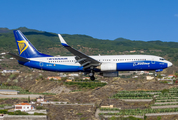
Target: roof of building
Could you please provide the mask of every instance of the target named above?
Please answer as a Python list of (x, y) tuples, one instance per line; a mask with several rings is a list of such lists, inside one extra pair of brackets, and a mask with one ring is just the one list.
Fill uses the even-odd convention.
[(19, 103), (21, 104), (16, 104), (19, 105), (32, 105), (28, 103)]
[(167, 76), (171, 76), (174, 77), (172, 76), (176, 77), (177, 76), (171, 74)]
[(47, 79), (53, 79), (51, 78), (56, 79), (61, 79), (61, 77), (55, 76), (50, 76), (52, 77), (47, 77)]

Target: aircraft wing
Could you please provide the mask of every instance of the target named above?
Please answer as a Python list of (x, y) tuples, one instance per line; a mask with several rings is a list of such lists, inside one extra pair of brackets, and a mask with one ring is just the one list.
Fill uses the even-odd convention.
[(69, 51), (77, 57), (74, 58), (78, 61), (76, 62), (79, 62), (82, 67), (83, 65), (83, 69), (85, 69), (98, 66), (101, 64), (98, 60), (96, 60), (81, 52), (69, 46), (60, 34), (58, 34), (60, 40), (62, 45)]

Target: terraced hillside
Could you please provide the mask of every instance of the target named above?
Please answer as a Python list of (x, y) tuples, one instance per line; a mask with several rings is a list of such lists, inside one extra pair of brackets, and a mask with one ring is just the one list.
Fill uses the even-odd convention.
[[(119, 99), (125, 101), (125, 99), (131, 100), (129, 101), (132, 102), (143, 102), (145, 98), (146, 99), (151, 99), (151, 101), (147, 107), (146, 108), (128, 109), (123, 109), (118, 107), (110, 108), (111, 107), (104, 108), (100, 108), (100, 110), (99, 114), (101, 118), (109, 118), (113, 116), (119, 117), (126, 116), (134, 116), (140, 118), (144, 118), (144, 116), (152, 117), (153, 116), (160, 116), (169, 115), (173, 115), (173, 116), (178, 114), (178, 102), (177, 100), (178, 96), (177, 91), (178, 93), (178, 87), (173, 87), (175, 88), (154, 91), (120, 91), (109, 98), (111, 99)], [(143, 99), (143, 101), (139, 100), (142, 99)]]

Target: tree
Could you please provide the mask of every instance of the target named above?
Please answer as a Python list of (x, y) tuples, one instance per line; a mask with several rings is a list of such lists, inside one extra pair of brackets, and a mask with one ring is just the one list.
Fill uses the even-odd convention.
[(28, 96), (28, 103), (30, 103), (30, 96)]
[(164, 89), (160, 92), (162, 92), (162, 94), (168, 93), (170, 91), (168, 89)]

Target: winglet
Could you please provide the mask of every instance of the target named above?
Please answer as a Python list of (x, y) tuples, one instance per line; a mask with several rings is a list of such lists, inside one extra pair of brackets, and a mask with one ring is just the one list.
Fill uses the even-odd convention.
[(60, 34), (58, 34), (60, 40), (62, 45), (65, 47), (69, 47), (69, 46)]

